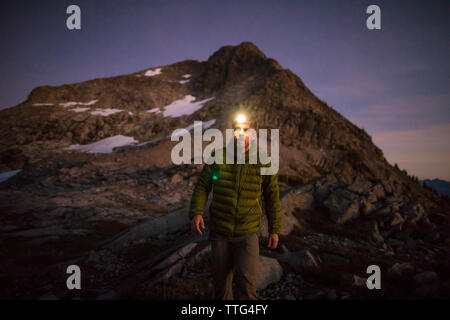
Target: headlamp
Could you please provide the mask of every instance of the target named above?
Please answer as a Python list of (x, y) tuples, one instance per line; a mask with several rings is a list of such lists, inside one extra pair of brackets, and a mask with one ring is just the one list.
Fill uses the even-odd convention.
[(245, 115), (241, 114), (239, 114), (236, 119), (236, 121), (238, 124), (242, 124), (242, 123), (246, 122), (246, 118)]
[(239, 114), (233, 122), (234, 124), (234, 128), (237, 129), (237, 128), (242, 129), (248, 129), (250, 126), (250, 120), (249, 122), (244, 114)]

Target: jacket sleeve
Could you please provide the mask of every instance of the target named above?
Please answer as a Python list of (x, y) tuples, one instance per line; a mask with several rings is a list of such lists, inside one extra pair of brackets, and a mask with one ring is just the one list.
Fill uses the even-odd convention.
[(205, 165), (199, 176), (193, 192), (190, 204), (189, 213), (189, 218), (192, 219), (196, 215), (203, 215), (204, 208), (210, 192), (212, 188), (212, 165), (205, 164)]
[(281, 215), (279, 194), (278, 179), (276, 174), (272, 175), (262, 175), (263, 180), (262, 183), (263, 195), (265, 203), (266, 214), (268, 218), (269, 234), (279, 234), (281, 231)]

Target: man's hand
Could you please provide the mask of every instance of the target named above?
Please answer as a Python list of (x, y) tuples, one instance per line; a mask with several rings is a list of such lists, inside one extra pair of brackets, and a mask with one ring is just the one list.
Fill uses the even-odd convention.
[(279, 240), (278, 234), (270, 234), (268, 242), (268, 248), (275, 249), (277, 247)]
[(193, 232), (197, 232), (198, 234), (202, 235), (202, 231), (200, 229), (200, 225), (202, 229), (205, 229), (205, 226), (204, 221), (202, 215), (196, 215), (192, 218), (191, 223), (191, 229)]

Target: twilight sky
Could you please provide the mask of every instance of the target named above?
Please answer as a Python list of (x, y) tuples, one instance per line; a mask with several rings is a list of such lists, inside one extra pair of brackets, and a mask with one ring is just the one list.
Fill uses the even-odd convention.
[[(438, 178), (450, 180), (450, 37), (450, 3), (446, 1), (367, 1), (363, 0), (267, 1), (233, 1), (229, 0), (189, 1), (83, 1), (60, 1), (7, 0), (0, 3), (0, 42), (2, 46), (0, 64), (0, 108), (13, 106), (24, 100), (33, 87), (44, 85), (58, 85), (134, 72), (142, 69), (168, 64), (187, 59), (204, 60), (223, 45), (236, 45), (244, 41), (252, 41), (269, 57), (276, 59), (282, 66), (295, 72), (315, 94), (358, 126), (364, 128), (383, 151), (388, 161), (421, 178)], [(72, 4), (80, 5), (82, 30), (72, 32), (66, 28), (66, 8)], [(381, 7), (381, 30), (367, 30), (366, 25), (366, 9), (372, 3)]]

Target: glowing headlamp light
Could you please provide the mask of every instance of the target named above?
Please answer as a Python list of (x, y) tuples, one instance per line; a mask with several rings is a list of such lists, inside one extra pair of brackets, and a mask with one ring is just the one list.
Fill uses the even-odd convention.
[(248, 129), (250, 126), (250, 122), (249, 122), (244, 114), (239, 114), (234, 121), (234, 127), (237, 129), (241, 129), (241, 133), (243, 130), (244, 129)]
[(246, 122), (246, 119), (245, 115), (241, 114), (237, 116), (236, 121), (238, 124), (242, 124)]

